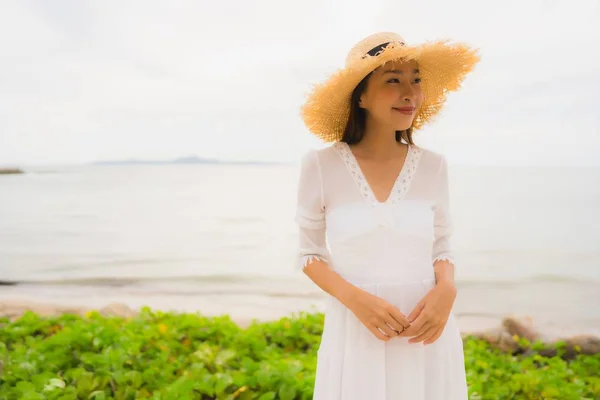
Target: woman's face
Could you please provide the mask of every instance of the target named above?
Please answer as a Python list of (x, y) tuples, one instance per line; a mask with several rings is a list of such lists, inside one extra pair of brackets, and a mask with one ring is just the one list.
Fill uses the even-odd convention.
[(418, 65), (415, 61), (403, 62), (396, 61), (388, 63), (374, 70), (360, 99), (359, 106), (366, 109), (367, 118), (373, 120), (377, 125), (389, 127), (395, 130), (406, 130), (410, 127), (423, 101), (423, 96), (420, 84), (420, 77), (418, 69)]

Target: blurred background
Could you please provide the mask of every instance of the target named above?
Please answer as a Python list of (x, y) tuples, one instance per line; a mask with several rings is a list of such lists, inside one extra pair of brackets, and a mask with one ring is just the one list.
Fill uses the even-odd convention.
[(445, 154), (449, 160), (458, 294), (455, 309), (462, 331), (491, 326), (508, 314), (529, 315), (543, 329), (600, 333), (600, 124), (598, 94), (600, 90), (600, 1), (541, 1), (492, 3), (469, 1), (251, 1), (7, 1), (0, 3), (0, 169), (0, 262), (0, 301), (100, 307), (114, 301), (133, 307), (147, 305), (166, 310), (197, 311), (211, 315), (227, 313), (238, 319), (272, 319), (300, 310), (321, 309), (325, 294), (296, 268), (296, 228), (294, 221), (298, 160), (310, 148), (327, 146), (308, 133), (299, 116), (299, 108), (311, 86), (343, 66), (346, 53), (359, 39), (378, 31), (396, 31), (412, 44), (445, 38), (479, 47), (483, 58), (459, 92), (451, 94), (439, 119), (415, 135), (416, 144)]

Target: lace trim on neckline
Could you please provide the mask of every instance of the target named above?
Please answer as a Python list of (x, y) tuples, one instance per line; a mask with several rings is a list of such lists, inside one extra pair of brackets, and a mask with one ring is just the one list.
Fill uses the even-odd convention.
[(408, 191), (411, 182), (417, 169), (418, 162), (422, 153), (422, 149), (414, 145), (409, 145), (408, 151), (403, 165), (392, 187), (392, 189), (387, 199), (383, 201), (377, 200), (361, 169), (356, 159), (349, 146), (346, 142), (335, 142), (334, 146), (342, 158), (358, 187), (361, 194), (365, 200), (373, 205), (391, 203), (396, 203), (402, 200)]

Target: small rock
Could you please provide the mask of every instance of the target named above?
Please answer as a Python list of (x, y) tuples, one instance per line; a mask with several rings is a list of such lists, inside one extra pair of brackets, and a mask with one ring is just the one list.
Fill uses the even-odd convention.
[(516, 335), (521, 338), (524, 338), (531, 342), (534, 342), (539, 339), (542, 340), (542, 335), (533, 327), (533, 323), (531, 317), (527, 317), (520, 319), (515, 318), (517, 317), (507, 317), (502, 320), (502, 325), (511, 336)]
[(112, 303), (99, 310), (100, 314), (106, 317), (110, 316), (131, 317), (135, 316), (137, 313), (126, 305), (121, 303)]
[(569, 349), (573, 349), (573, 351), (578, 352), (585, 354), (596, 354), (600, 353), (600, 338), (589, 335), (577, 335), (563, 340), (566, 342), (566, 347)]
[(518, 350), (519, 346), (517, 342), (513, 339), (513, 335), (501, 329), (495, 329), (481, 334), (481, 339), (485, 340), (493, 346), (504, 352), (508, 352), (512, 353)]

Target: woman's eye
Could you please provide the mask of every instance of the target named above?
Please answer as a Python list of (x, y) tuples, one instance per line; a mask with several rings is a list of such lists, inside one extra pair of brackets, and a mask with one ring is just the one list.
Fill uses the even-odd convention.
[[(393, 78), (386, 81), (389, 83), (398, 83), (400, 82), (399, 79), (395, 78)], [(421, 78), (417, 78), (413, 81), (416, 83), (421, 83)]]

